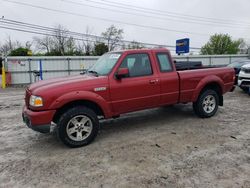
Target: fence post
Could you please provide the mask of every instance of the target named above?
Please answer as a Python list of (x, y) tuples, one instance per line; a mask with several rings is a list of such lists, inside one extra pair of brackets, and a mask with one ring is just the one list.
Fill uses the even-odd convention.
[(68, 75), (70, 75), (71, 68), (70, 65), (70, 58), (67, 58), (68, 66)]
[(231, 64), (231, 60), (232, 58), (230, 54), (229, 59), (229, 64)]
[(213, 57), (209, 56), (209, 64), (211, 67), (212, 63), (212, 58)]
[(43, 71), (42, 64), (42, 60), (40, 58), (39, 63), (39, 67), (40, 79), (43, 80)]
[(2, 90), (3, 89), (7, 88), (6, 87), (6, 78), (5, 69), (7, 62), (7, 56), (6, 58), (5, 56), (4, 61), (2, 64), (2, 70), (1, 69), (0, 71), (2, 71)]
[(32, 78), (31, 65), (31, 59), (29, 57), (28, 61), (29, 67), (29, 72), (28, 70), (29, 74), (30, 84), (32, 83)]

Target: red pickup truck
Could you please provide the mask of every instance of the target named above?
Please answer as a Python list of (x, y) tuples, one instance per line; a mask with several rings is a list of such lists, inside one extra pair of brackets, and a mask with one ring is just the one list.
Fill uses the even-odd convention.
[(99, 118), (115, 118), (122, 114), (135, 111), (180, 103), (185, 103), (192, 102), (194, 111), (199, 117), (206, 118), (213, 116), (217, 111), (219, 105), (223, 106), (223, 94), (234, 89), (234, 84), (235, 74), (233, 68), (207, 68), (201, 67), (201, 69), (177, 71), (172, 57), (167, 49), (142, 49), (140, 50), (130, 50), (111, 52), (107, 53), (100, 57), (93, 67), (81, 75), (40, 81), (31, 85), (26, 89), (25, 104), (22, 115), (25, 123), (34, 130), (44, 133), (50, 132), (52, 127), (56, 127), (59, 138), (68, 146), (73, 147), (78, 147), (89, 144), (96, 137), (99, 127)]

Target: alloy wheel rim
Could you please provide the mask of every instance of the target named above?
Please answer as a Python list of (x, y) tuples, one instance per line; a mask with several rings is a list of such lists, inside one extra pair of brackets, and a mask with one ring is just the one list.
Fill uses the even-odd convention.
[(90, 118), (84, 115), (80, 115), (73, 117), (68, 123), (66, 127), (66, 132), (69, 138), (75, 141), (82, 141), (86, 139), (91, 133), (93, 128), (93, 124)]
[(216, 105), (216, 101), (214, 96), (212, 95), (207, 95), (204, 99), (202, 103), (203, 110), (207, 113), (212, 113), (215, 109)]

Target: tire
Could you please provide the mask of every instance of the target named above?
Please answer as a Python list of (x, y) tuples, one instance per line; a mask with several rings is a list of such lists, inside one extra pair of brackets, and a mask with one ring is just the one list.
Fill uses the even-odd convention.
[(218, 109), (219, 99), (218, 93), (216, 91), (209, 89), (204, 91), (199, 95), (199, 96), (196, 102), (193, 103), (193, 108), (196, 115), (202, 118), (207, 118), (211, 117), (216, 114), (216, 113)]
[(97, 135), (99, 128), (99, 122), (97, 116), (94, 111), (88, 108), (82, 106), (78, 106), (70, 109), (65, 112), (60, 118), (57, 125), (58, 125), (57, 134), (60, 140), (66, 145), (70, 147), (75, 148), (87, 145), (93, 141)]
[(242, 87), (240, 88), (246, 93), (248, 93), (249, 89), (250, 88)]

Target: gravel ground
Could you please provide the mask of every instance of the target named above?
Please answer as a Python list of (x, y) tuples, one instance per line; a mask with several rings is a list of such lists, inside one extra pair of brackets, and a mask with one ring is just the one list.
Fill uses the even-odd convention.
[(210, 119), (200, 119), (194, 115), (190, 104), (148, 110), (125, 115), (118, 119), (101, 122), (102, 127), (100, 133), (93, 143), (85, 147), (74, 149), (66, 148), (54, 135), (37, 133), (27, 128), (22, 122), (21, 115), (24, 93), (24, 89), (9, 88), (0, 92), (0, 187), (108, 187), (198, 187), (250, 187), (250, 97), (239, 90), (225, 95), (224, 107), (220, 107), (218, 113)]

